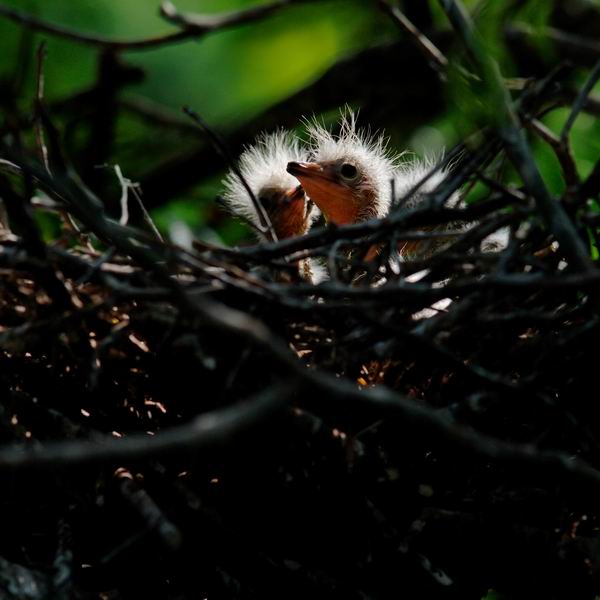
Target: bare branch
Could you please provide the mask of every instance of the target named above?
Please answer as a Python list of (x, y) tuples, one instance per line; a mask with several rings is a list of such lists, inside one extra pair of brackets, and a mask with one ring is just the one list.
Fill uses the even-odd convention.
[(270, 14), (294, 3), (288, 0), (280, 0), (270, 4), (232, 12), (221, 15), (194, 15), (178, 13), (172, 3), (166, 1), (161, 7), (161, 14), (168, 20), (178, 25), (181, 29), (175, 32), (146, 38), (127, 40), (120, 40), (87, 33), (60, 25), (47, 22), (25, 12), (6, 6), (0, 5), (0, 15), (31, 29), (67, 39), (77, 43), (115, 51), (138, 51), (151, 49), (201, 37), (212, 32), (259, 20)]
[(211, 15), (187, 13), (180, 13), (171, 1), (166, 1), (161, 4), (160, 13), (166, 20), (191, 33), (202, 34), (260, 20), (294, 3), (299, 4), (298, 0), (278, 0), (271, 2), (228, 13)]
[(410, 21), (403, 12), (389, 4), (388, 0), (378, 0), (378, 4), (383, 11), (404, 31), (408, 34), (425, 56), (434, 66), (440, 70), (445, 70), (448, 64), (448, 60), (436, 46)]
[(571, 111), (561, 133), (561, 140), (563, 144), (567, 144), (569, 134), (578, 115), (583, 108), (592, 89), (600, 78), (600, 59), (599, 59), (589, 76), (577, 97), (574, 103)]
[(228, 165), (239, 179), (249, 196), (255, 209), (259, 219), (261, 227), (261, 233), (268, 233), (270, 241), (277, 241), (277, 236), (266, 210), (258, 200), (239, 169), (235, 160), (231, 155), (224, 140), (194, 111), (188, 107), (184, 107), (184, 112), (193, 119), (208, 136), (215, 147), (226, 161)]
[(218, 446), (262, 422), (285, 405), (291, 390), (283, 386), (274, 386), (263, 393), (244, 402), (210, 413), (200, 415), (189, 423), (175, 427), (156, 436), (134, 434), (121, 438), (107, 437), (103, 440), (93, 441), (67, 441), (50, 443), (37, 448), (7, 447), (0, 449), (0, 470), (20, 470), (28, 469), (41, 470), (50, 468), (73, 467), (80, 465), (95, 463), (112, 463), (116, 461), (146, 458), (175, 453), (189, 453)]
[(576, 230), (562, 206), (551, 197), (542, 178), (526, 140), (520, 129), (518, 118), (509, 95), (503, 84), (497, 64), (489, 57), (471, 22), (465, 7), (457, 0), (440, 0), (443, 7), (451, 23), (461, 37), (473, 61), (480, 67), (485, 81), (492, 92), (492, 96), (499, 109), (498, 132), (504, 143), (509, 156), (535, 199), (540, 212), (550, 230), (554, 233), (563, 250), (574, 268), (583, 271), (589, 271), (593, 269), (589, 256)]

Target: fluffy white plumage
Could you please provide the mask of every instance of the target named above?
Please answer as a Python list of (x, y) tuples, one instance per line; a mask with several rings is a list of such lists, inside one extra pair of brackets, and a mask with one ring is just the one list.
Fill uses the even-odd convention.
[(307, 123), (311, 159), (318, 163), (324, 163), (337, 161), (350, 163), (368, 178), (367, 182), (375, 193), (373, 198), (374, 202), (370, 216), (384, 217), (388, 212), (391, 202), (391, 183), (400, 155), (396, 155), (388, 149), (388, 139), (382, 134), (373, 133), (368, 129), (357, 128), (356, 115), (351, 109), (347, 108), (341, 111), (339, 134), (335, 135), (321, 123), (314, 119)]
[[(282, 129), (272, 133), (262, 133), (257, 139), (254, 145), (247, 147), (239, 158), (238, 167), (257, 200), (265, 190), (289, 190), (298, 186), (298, 181), (291, 175), (286, 172), (286, 166), (288, 162), (305, 160), (307, 155), (306, 151), (292, 134)], [(259, 218), (253, 203), (246, 189), (236, 174), (231, 170), (222, 182), (224, 186), (223, 198), (231, 212), (248, 220), (256, 226), (260, 225)], [(311, 213), (312, 220), (316, 217), (314, 209)]]
[[(246, 148), (239, 159), (238, 167), (242, 175), (258, 201), (265, 194), (283, 195), (298, 187), (298, 180), (286, 172), (287, 162), (306, 160), (307, 152), (300, 144), (297, 138), (289, 132), (282, 129), (272, 133), (263, 133), (257, 139), (254, 145)], [(240, 178), (231, 170), (223, 181), (224, 189), (223, 198), (232, 213), (249, 221), (258, 227), (260, 222), (255, 206)], [(298, 264), (300, 274), (304, 278), (316, 284), (327, 278), (326, 270), (315, 260), (305, 259)], [(297, 236), (306, 232), (311, 224), (319, 215), (318, 209), (314, 206), (309, 207), (308, 198), (304, 195), (304, 219), (302, 219), (302, 231), (296, 231)], [(273, 222), (276, 232), (278, 226)]]
[[(413, 161), (399, 167), (396, 172), (394, 182), (396, 200), (402, 200), (411, 189), (433, 170), (442, 157)], [(408, 208), (414, 208), (424, 200), (424, 195), (435, 191), (448, 175), (447, 171), (439, 170), (434, 173), (419, 187), (418, 191), (399, 205)], [(498, 252), (503, 250), (509, 245), (510, 229), (505, 227), (500, 229), (486, 237), (481, 243), (481, 252)], [(477, 225), (477, 222), (452, 222), (434, 228), (444, 231), (461, 233)], [(443, 240), (437, 243), (426, 242), (421, 244), (419, 255), (422, 257), (427, 256), (432, 249), (438, 251), (452, 244), (452, 239), (445, 242)], [(445, 208), (466, 208), (466, 204), (460, 193), (456, 191), (445, 202)]]
[[(395, 201), (401, 200), (422, 180), (429, 175), (419, 188), (416, 193), (409, 197), (399, 205), (405, 208), (413, 208), (423, 201), (425, 195), (435, 191), (447, 176), (447, 171), (442, 169), (432, 173), (441, 158), (442, 157), (430, 157), (421, 160), (415, 159), (401, 163), (394, 173), (394, 183)], [(446, 202), (445, 206), (449, 208), (456, 208), (461, 206), (461, 198), (459, 193), (455, 191)]]

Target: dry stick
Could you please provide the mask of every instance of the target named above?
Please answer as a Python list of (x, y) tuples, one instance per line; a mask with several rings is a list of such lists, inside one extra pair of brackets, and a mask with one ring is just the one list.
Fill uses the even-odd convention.
[(92, 262), (88, 264), (86, 271), (75, 280), (75, 284), (79, 286), (91, 280), (101, 270), (102, 266), (113, 258), (116, 252), (115, 247), (110, 247), (103, 254), (98, 257)]
[[(407, 16), (396, 7), (389, 4), (388, 0), (376, 0), (382, 11), (386, 13), (397, 26), (408, 34), (425, 57), (437, 71), (443, 72), (448, 68), (449, 64), (448, 60), (445, 56), (430, 39), (425, 36), (412, 22)], [(462, 66), (458, 65), (452, 65), (467, 81), (471, 81), (480, 79), (474, 73), (470, 72)], [(506, 82), (511, 84), (514, 89), (522, 89), (526, 81), (512, 79)]]
[[(577, 117), (582, 110), (594, 86), (600, 77), (600, 58), (596, 63), (584, 85), (576, 97), (567, 120), (562, 130), (560, 138), (560, 147), (562, 151), (556, 153), (560, 161), (562, 155), (572, 159), (572, 154), (569, 134), (574, 124)], [(569, 187), (568, 193), (572, 191), (574, 185), (579, 183), (579, 178), (573, 161), (573, 165), (574, 175), (570, 181), (566, 180)]]
[(487, 186), (491, 190), (499, 192), (504, 196), (511, 199), (514, 204), (521, 205), (525, 205), (527, 202), (527, 197), (520, 191), (516, 189), (510, 189), (500, 183), (479, 170), (477, 172), (479, 180)]
[(107, 436), (103, 439), (80, 441), (76, 440), (64, 441), (47, 444), (40, 448), (6, 447), (0, 450), (0, 470), (23, 469), (40, 469), (76, 466), (93, 463), (107, 463), (118, 460), (149, 458), (177, 452), (184, 453), (210, 448), (229, 442), (236, 436), (262, 422), (281, 409), (287, 402), (293, 391), (291, 386), (278, 385), (258, 394), (250, 399), (222, 409), (202, 414), (184, 425), (172, 427), (154, 436), (139, 434), (132, 434), (122, 438)]
[(158, 241), (163, 242), (165, 241), (149, 213), (144, 204), (142, 198), (142, 193), (141, 188), (138, 183), (134, 183), (129, 187), (132, 193), (134, 198), (135, 198), (139, 208), (141, 210), (144, 221), (156, 237)]
[(535, 199), (538, 209), (548, 228), (555, 236), (572, 267), (580, 271), (590, 271), (594, 268), (583, 243), (580, 239), (576, 229), (560, 203), (553, 199), (546, 187), (524, 135), (520, 128), (520, 124), (509, 94), (502, 81), (498, 66), (485, 50), (483, 42), (479, 37), (465, 8), (460, 0), (439, 0), (452, 26), (460, 36), (473, 61), (480, 69), (484, 81), (489, 87), (499, 112), (496, 128), (505, 145), (509, 157), (520, 174), (527, 188)]
[(568, 144), (568, 138), (571, 130), (577, 117), (583, 108), (594, 86), (600, 77), (600, 59), (599, 59), (589, 76), (586, 82), (576, 98), (568, 118), (562, 130), (560, 138), (562, 144)]
[(128, 204), (129, 200), (129, 191), (131, 182), (123, 176), (120, 166), (116, 163), (113, 168), (119, 182), (121, 189), (120, 201), (121, 215), (118, 222), (122, 225), (127, 225), (129, 220), (129, 208)]
[(573, 155), (567, 138), (561, 139), (542, 122), (537, 119), (532, 119), (527, 125), (537, 134), (553, 149), (556, 156), (561, 165), (565, 179), (567, 186), (573, 186), (579, 183), (579, 180)]
[[(0, 195), (6, 208), (11, 226), (23, 239), (26, 247), (31, 256), (39, 259), (35, 272), (39, 278), (44, 288), (52, 300), (63, 310), (67, 310), (73, 306), (74, 299), (62, 279), (54, 269), (48, 269), (46, 265), (47, 255), (47, 249), (37, 225), (35, 221), (29, 198), (25, 199), (15, 192), (2, 174), (0, 178)], [(50, 176), (44, 169), (40, 169), (46, 176)], [(23, 176), (27, 177), (29, 173), (23, 170)]]
[(200, 35), (197, 33), (193, 34), (189, 31), (182, 30), (168, 34), (136, 40), (117, 40), (103, 37), (45, 21), (25, 12), (0, 4), (0, 15), (30, 29), (66, 39), (77, 43), (116, 50), (136, 50), (149, 49), (168, 44), (185, 40)]
[(553, 277), (540, 274), (519, 273), (507, 275), (498, 274), (480, 279), (454, 282), (443, 287), (433, 287), (426, 283), (401, 281), (375, 288), (362, 288), (345, 286), (330, 282), (323, 282), (317, 287), (305, 284), (298, 284), (294, 286), (282, 286), (282, 284), (272, 284), (268, 286), (273, 295), (281, 295), (285, 288), (288, 297), (315, 297), (313, 309), (321, 308), (326, 309), (326, 305), (317, 303), (319, 298), (351, 301), (355, 308), (361, 300), (367, 303), (390, 303), (393, 307), (398, 301), (421, 300), (435, 301), (447, 297), (466, 295), (478, 291), (493, 290), (519, 292), (533, 292), (541, 289), (572, 290), (583, 289), (594, 291), (600, 289), (600, 271), (594, 271)]
[[(256, 290), (256, 283), (254, 280), (250, 290), (246, 285), (241, 288), (264, 297), (266, 291), (272, 300), (280, 303), (289, 304), (290, 302), (289, 297), (281, 298), (280, 290), (272, 292), (266, 288), (264, 284), (259, 285), (260, 290)], [(416, 232), (402, 235), (402, 239), (419, 239), (417, 240), (444, 237), (455, 237), (459, 234), (449, 233)], [(226, 263), (211, 259), (202, 259), (201, 262), (214, 267), (220, 267), (222, 273), (229, 272), (238, 277), (246, 278), (246, 273), (239, 273), (239, 269), (234, 270)], [(466, 213), (471, 210), (481, 210), (481, 208), (486, 208), (485, 212), (473, 216), (485, 215), (489, 212), (488, 205), (481, 204), (474, 207), (458, 213), (453, 211), (448, 211), (453, 215), (453, 219), (444, 218), (444, 222), (465, 217)], [(198, 266), (199, 257), (190, 253), (188, 258), (187, 253), (178, 249), (180, 260), (183, 260), (192, 266)], [(285, 253), (290, 261), (292, 257), (299, 258), (303, 258), (310, 254), (326, 255), (326, 251), (320, 252), (312, 252), (299, 250), (291, 253), (289, 252)], [(242, 258), (247, 262), (247, 255), (234, 251), (219, 251), (213, 249), (216, 254), (223, 254), (231, 259)], [(227, 285), (232, 285), (235, 287), (239, 287), (236, 281), (229, 278), (224, 278), (214, 272), (209, 275), (218, 279)], [(500, 199), (502, 203), (494, 202), (490, 203), (494, 209), (501, 208), (506, 204), (506, 199)], [(315, 305), (310, 303), (303, 305), (298, 305), (298, 301), (296, 300), (291, 303), (300, 308), (310, 308)], [(339, 230), (329, 230), (325, 233), (332, 233), (335, 237), (329, 241), (335, 242)], [(332, 306), (326, 305), (318, 305), (319, 310), (330, 310)], [(376, 227), (379, 228), (387, 224), (384, 222), (379, 222), (375, 221)], [(424, 214), (429, 215), (426, 211)], [(287, 299), (287, 303), (283, 302)], [(271, 296), (275, 294), (274, 298)]]
[[(91, 280), (99, 283), (109, 289), (117, 299), (135, 299), (155, 301), (167, 301), (170, 296), (169, 291), (164, 287), (138, 287), (130, 285), (122, 279), (128, 275), (122, 273), (118, 266), (116, 272), (107, 262), (110, 258), (109, 252), (114, 253), (114, 248), (103, 255), (96, 261), (91, 263), (76, 255), (57, 246), (48, 249), (48, 254), (53, 264), (57, 265), (63, 273), (77, 285)], [(59, 323), (75, 318), (87, 311), (96, 312), (105, 305), (105, 300), (97, 304), (93, 304), (75, 313), (71, 312), (64, 313), (58, 318), (42, 319), (35, 321), (28, 321), (23, 324), (6, 329), (0, 333), (0, 345), (6, 343), (32, 331), (40, 330), (49, 326), (53, 327)], [(38, 266), (36, 259), (28, 258), (24, 248), (15, 245), (9, 247), (0, 243), (0, 264), (3, 268), (18, 269), (33, 271)]]
[(261, 233), (269, 233), (270, 241), (277, 241), (277, 237), (267, 212), (257, 198), (239, 169), (235, 160), (231, 155), (224, 140), (194, 111), (189, 106), (184, 106), (183, 111), (187, 115), (204, 131), (215, 148), (219, 152), (233, 172), (240, 181), (248, 194), (256, 211), (259, 218), (260, 225), (259, 229)]
[(208, 15), (204, 14), (186, 13), (178, 12), (175, 6), (169, 1), (163, 2), (160, 9), (160, 13), (163, 18), (185, 30), (196, 31), (203, 33), (223, 29), (223, 28), (253, 22), (261, 19), (283, 8), (294, 4), (294, 0), (277, 0), (270, 3), (255, 6), (242, 10), (229, 13)]
[[(59, 133), (49, 116), (45, 106), (42, 103), (39, 107), (40, 111), (40, 118), (48, 137), (48, 141), (55, 170), (59, 172), (69, 172), (69, 165), (63, 151), (60, 141)], [(92, 249), (89, 239), (83, 234), (77, 224), (68, 212), (62, 210), (61, 215), (67, 227), (74, 232), (88, 249)]]
[(490, 210), (487, 204), (481, 203), (462, 209), (437, 209), (432, 213), (431, 207), (425, 206), (395, 212), (384, 219), (373, 219), (356, 224), (314, 229), (303, 236), (281, 240), (277, 243), (262, 244), (250, 247), (227, 251), (228, 255), (259, 260), (264, 259), (272, 259), (292, 254), (299, 251), (313, 249), (329, 245), (334, 241), (343, 240), (347, 241), (365, 238), (365, 243), (370, 243), (378, 241), (399, 228), (418, 227), (429, 224), (440, 224), (460, 220), (468, 221), (476, 219), (487, 214)]
[(141, 192), (139, 184), (124, 176), (119, 164), (113, 165), (102, 165), (99, 167), (112, 167), (119, 182), (121, 189), (120, 203), (121, 211), (121, 216), (118, 222), (122, 225), (127, 225), (129, 221), (129, 192), (134, 197), (142, 214), (143, 220), (159, 242), (164, 242), (163, 238), (143, 203), (141, 196)]
[(100, 48), (118, 51), (133, 51), (150, 49), (195, 38), (199, 38), (211, 32), (258, 20), (280, 9), (293, 4), (289, 1), (281, 0), (266, 5), (234, 11), (219, 15), (192, 15), (182, 16), (173, 11), (173, 7), (169, 2), (162, 5), (162, 16), (167, 20), (178, 23), (182, 29), (172, 33), (134, 40), (118, 40), (83, 32), (57, 24), (50, 23), (27, 13), (4, 5), (0, 5), (0, 15), (31, 29), (67, 39), (71, 41)]
[(145, 524), (148, 530), (155, 532), (167, 550), (172, 552), (176, 551), (180, 548), (183, 541), (182, 533), (179, 529), (163, 512), (156, 503), (145, 490), (138, 485), (130, 471), (123, 468), (118, 468), (114, 475), (119, 483), (119, 490), (124, 498), (139, 515)]
[[(221, 195), (217, 195), (214, 200), (218, 207), (225, 213), (233, 214), (234, 216), (254, 231), (259, 234), (259, 239), (262, 239), (262, 232), (258, 226), (249, 218), (238, 212), (234, 212), (229, 205)], [(194, 247), (200, 250), (207, 250), (205, 242), (194, 240), (192, 243)]]
[(533, 29), (529, 24), (523, 23), (514, 23), (506, 28), (506, 32), (510, 35), (515, 35), (530, 38), (541, 37), (554, 42), (566, 49), (572, 49), (579, 53), (584, 52), (592, 57), (600, 55), (600, 42), (596, 39), (561, 30), (554, 27), (545, 27), (541, 29)]
[[(101, 238), (109, 241), (155, 275), (172, 293), (173, 299), (182, 311), (197, 315), (210, 325), (254, 342), (267, 351), (274, 361), (296, 376), (304, 387), (317, 389), (343, 404), (352, 403), (402, 418), (406, 422), (415, 423), (423, 430), (491, 459), (518, 463), (536, 471), (545, 467), (556, 475), (572, 477), (600, 492), (600, 473), (582, 461), (572, 460), (566, 453), (541, 451), (530, 445), (521, 445), (502, 442), (457, 425), (438, 413), (384, 388), (358, 391), (352, 383), (306, 369), (291, 353), (284, 342), (272, 334), (264, 324), (249, 315), (214, 302), (192, 298), (157, 260), (154, 253), (132, 241), (129, 236), (123, 235), (123, 228), (108, 221), (94, 199), (75, 187), (63, 185), (38, 166), (19, 159), (14, 152), (6, 148), (7, 157), (50, 185), (55, 185), (59, 196), (65, 199), (71, 211)], [(189, 446), (206, 447), (225, 441), (233, 433), (250, 424), (263, 421), (267, 415), (280, 406), (291, 392), (291, 388), (272, 388), (242, 408), (238, 405), (213, 413), (202, 415), (187, 425), (165, 431), (154, 437), (137, 436), (107, 440), (106, 444), (62, 442), (48, 445), (42, 450), (25, 450), (10, 447), (0, 452), (0, 469), (18, 469), (79, 464), (128, 457), (139, 457), (176, 450), (185, 451)], [(387, 288), (381, 288), (375, 292), (384, 292)]]
[(35, 137), (41, 160), (48, 172), (51, 173), (49, 162), (48, 153), (44, 139), (44, 133), (42, 119), (44, 91), (44, 63), (47, 53), (46, 41), (42, 41), (39, 46), (37, 52), (37, 71), (36, 94), (34, 104), (34, 114), (33, 118)]
[[(432, 240), (455, 238), (461, 234), (459, 232), (440, 230), (430, 230), (424, 231), (418, 230), (405, 232), (394, 231), (390, 232), (397, 242)], [(324, 247), (308, 250), (299, 250), (293, 253), (287, 255), (288, 261), (293, 262), (318, 256), (326, 257), (333, 256), (331, 247)], [(335, 240), (331, 242), (338, 245), (337, 249), (339, 250), (339, 244), (348, 243), (343, 240)], [(390, 240), (391, 248), (395, 248), (397, 246)], [(333, 258), (339, 259), (342, 257), (338, 255)], [(235, 254), (231, 256), (235, 259)], [(366, 242), (364, 246), (369, 245)]]
[(387, 0), (378, 0), (378, 4), (382, 11), (386, 13), (402, 30), (406, 32), (429, 61), (439, 70), (445, 70), (448, 65), (448, 60), (438, 48), (434, 45), (432, 41), (423, 34), (408, 18), (405, 14), (396, 7), (391, 6)]
[[(596, 117), (600, 117), (600, 96), (592, 93), (587, 97), (581, 110), (586, 113)], [(562, 106), (571, 106), (574, 99), (578, 97), (580, 90), (567, 87), (560, 91), (559, 98)]]

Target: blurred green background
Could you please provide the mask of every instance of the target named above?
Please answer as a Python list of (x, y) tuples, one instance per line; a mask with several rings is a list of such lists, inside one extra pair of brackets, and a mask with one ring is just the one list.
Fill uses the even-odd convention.
[[(384, 22), (368, 3), (347, 1), (293, 6), (261, 21), (210, 35), (199, 41), (185, 41), (179, 44), (148, 50), (127, 52), (130, 61), (144, 68), (147, 77), (133, 90), (177, 111), (184, 104), (195, 105), (209, 123), (235, 125), (257, 114), (265, 108), (307, 85), (343, 55), (377, 39), (378, 23)], [(46, 0), (35, 3), (18, 0), (3, 0), (2, 4), (25, 10), (51, 22), (110, 37), (126, 39), (146, 38), (176, 30), (159, 15), (159, 3), (146, 0), (76, 0)], [(46, 68), (48, 101), (63, 97), (94, 83), (97, 50), (43, 34), (49, 41), (49, 56)], [(222, 12), (265, 3), (253, 0), (180, 0), (176, 4), (180, 11)], [(14, 56), (19, 44), (21, 28), (3, 19), (0, 25), (0, 49), (4, 56)], [(16, 65), (5, 59), (0, 67), (4, 73)], [(33, 91), (34, 78), (30, 77), (29, 92)]]
[[(263, 20), (208, 35), (200, 40), (146, 50), (120, 53), (120, 61), (143, 70), (143, 77), (119, 90), (119, 99), (150, 102), (170, 118), (184, 122), (180, 107), (187, 103), (200, 113), (216, 130), (229, 134), (313, 83), (340, 61), (373, 47), (384, 47), (404, 36), (377, 7), (375, 1), (333, 0), (305, 3), (289, 7)], [(30, 111), (35, 88), (35, 50), (41, 38), (48, 41), (45, 68), (45, 99), (59, 128), (64, 134), (67, 151), (75, 163), (94, 142), (94, 114), (72, 98), (94, 87), (98, 74), (100, 52), (95, 48), (44, 34), (33, 35), (4, 17), (0, 21), (0, 75), (5, 89), (19, 87), (19, 109), (24, 115)], [(484, 34), (490, 52), (498, 58), (507, 77), (527, 77), (550, 69), (560, 56), (551, 42), (534, 36), (548, 24), (560, 19), (567, 5), (573, 24), (600, 10), (597, 0), (493, 2), (475, 2), (467, 2)], [(471, 94), (453, 70), (446, 85), (435, 95), (436, 109), (424, 114), (404, 109), (405, 114), (367, 109), (366, 114), (376, 116), (374, 127), (386, 127), (395, 149), (432, 154), (449, 147), (484, 123), (493, 107)], [(176, 29), (159, 16), (159, 3), (147, 0), (0, 0), (1, 5), (14, 7), (60, 25), (113, 38), (134, 39), (167, 33)], [(148, 174), (203, 143), (201, 132), (175, 127), (157, 127), (122, 107), (116, 114), (115, 138), (107, 162), (120, 164), (125, 175), (134, 181), (150, 181)], [(153, 202), (152, 214), (163, 231), (188, 229), (190, 236), (234, 244), (249, 236), (245, 228), (220, 212), (214, 201), (225, 168), (224, 164), (163, 201)], [(587, 175), (598, 158), (599, 121), (585, 113), (578, 119), (571, 138), (580, 175)], [(530, 44), (541, 60), (527, 73), (502, 35), (507, 22), (525, 24), (532, 33)], [(262, 3), (254, 0), (177, 0), (179, 11), (220, 12)], [(560, 193), (564, 185), (556, 159), (544, 142), (533, 143), (544, 176), (553, 193)], [(407, 79), (400, 56), (397, 69), (387, 70), (381, 77), (381, 84), (404, 92), (414, 87), (413, 105), (419, 106), (419, 90), (414, 72)], [(439, 33), (449, 28), (437, 2), (424, 3), (415, 14), (429, 12), (432, 27)], [(118, 198), (119, 190), (112, 173), (105, 173), (96, 183), (104, 197)], [(558, 133), (569, 112), (565, 107), (549, 112), (544, 122)], [(331, 116), (334, 106), (323, 107), (317, 98), (292, 120), (299, 124), (302, 116), (328, 109)], [(447, 51), (453, 64), (464, 59), (461, 50), (450, 45)], [(580, 85), (587, 75), (587, 68), (576, 70), (572, 82)], [(423, 60), (422, 74), (431, 77), (427, 64)], [(360, 108), (361, 101), (343, 99)], [(359, 80), (349, 82), (350, 87), (364, 84)], [(404, 2), (406, 9), (419, 3)]]

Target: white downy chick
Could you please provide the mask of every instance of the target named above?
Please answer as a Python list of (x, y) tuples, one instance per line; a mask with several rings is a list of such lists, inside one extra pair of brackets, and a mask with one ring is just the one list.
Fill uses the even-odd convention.
[[(270, 219), (278, 239), (282, 239), (305, 234), (316, 216), (315, 211), (311, 211), (305, 192), (295, 179), (285, 171), (288, 161), (302, 161), (307, 154), (293, 135), (283, 130), (272, 133), (261, 134), (253, 145), (246, 148), (239, 158), (239, 170), (256, 198), (261, 204)], [(223, 198), (230, 211), (260, 228), (259, 215), (241, 179), (231, 170), (223, 180), (224, 188)]]
[(357, 128), (355, 114), (349, 108), (341, 113), (340, 131), (337, 136), (315, 121), (308, 124), (311, 149), (311, 162), (290, 161), (286, 170), (298, 179), (312, 200), (323, 213), (327, 221), (339, 225), (349, 224), (384, 216), (388, 213), (391, 202), (391, 183), (396, 166), (397, 158), (388, 150), (386, 137)]
[[(306, 159), (307, 152), (290, 132), (279, 130), (273, 133), (266, 133), (259, 135), (255, 143), (244, 150), (239, 159), (238, 167), (241, 174), (268, 216), (278, 239), (283, 239), (306, 234), (319, 214), (317, 209), (310, 203), (305, 191), (295, 178), (286, 172), (286, 165), (291, 161), (301, 161)], [(254, 225), (258, 229), (260, 225), (260, 218), (247, 190), (236, 173), (230, 171), (223, 181), (224, 189), (223, 200), (231, 212)], [(301, 274), (304, 278), (317, 282), (325, 278), (321, 268), (312, 261), (302, 261), (299, 266)]]
[[(308, 133), (310, 138), (311, 162), (289, 162), (286, 170), (297, 178), (328, 221), (339, 225), (355, 223), (373, 218), (385, 217), (392, 207), (392, 192), (396, 199), (402, 199), (423, 179), (433, 170), (437, 161), (433, 159), (400, 162), (401, 154), (395, 154), (388, 149), (387, 140), (384, 135), (371, 134), (369, 130), (359, 129), (356, 123), (356, 115), (349, 108), (341, 111), (340, 132), (336, 135), (315, 121), (308, 124)], [(406, 258), (424, 258), (449, 245), (448, 239), (433, 239), (407, 243), (398, 251)], [(414, 208), (424, 201), (427, 195), (437, 189), (447, 176), (447, 171), (439, 170), (427, 178), (415, 193), (405, 200), (403, 207)], [(497, 236), (493, 234), (482, 243), (482, 250), (487, 251), (501, 250), (506, 244), (506, 230)], [(457, 232), (464, 231), (474, 224), (456, 222), (426, 229)], [(464, 206), (460, 193), (455, 191), (445, 203), (446, 208), (458, 208)]]

